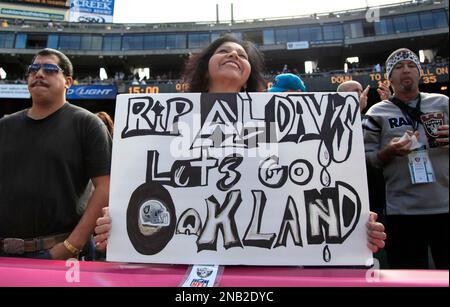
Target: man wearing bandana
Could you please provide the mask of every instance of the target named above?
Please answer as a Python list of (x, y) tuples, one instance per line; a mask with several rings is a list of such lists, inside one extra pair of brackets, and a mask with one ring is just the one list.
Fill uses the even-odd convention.
[(430, 267), (428, 260), (428, 250), (430, 249), (436, 269), (448, 269), (449, 230), (448, 225), (449, 199), (449, 127), (448, 123), (449, 109), (449, 99), (446, 95), (423, 93), (419, 92), (419, 82), (421, 75), (421, 67), (417, 55), (409, 49), (402, 48), (393, 52), (386, 61), (386, 68), (394, 93), (393, 97), (372, 106), (366, 114), (363, 127), (367, 162), (376, 167), (382, 168), (386, 184), (386, 226), (388, 237), (386, 241), (386, 250), (390, 268), (426, 269)]

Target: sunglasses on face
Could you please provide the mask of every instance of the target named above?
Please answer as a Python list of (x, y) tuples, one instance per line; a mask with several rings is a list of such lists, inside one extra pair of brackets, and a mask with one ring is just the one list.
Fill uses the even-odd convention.
[(64, 71), (59, 66), (54, 64), (50, 64), (46, 63), (47, 64), (32, 64), (28, 66), (27, 74), (36, 74), (42, 67), (45, 74), (56, 74), (61, 71)]

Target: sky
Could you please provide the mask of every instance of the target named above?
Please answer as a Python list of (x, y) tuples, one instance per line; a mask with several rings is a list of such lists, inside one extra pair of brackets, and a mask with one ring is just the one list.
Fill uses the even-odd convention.
[(216, 4), (219, 4), (219, 21), (224, 22), (231, 20), (231, 3), (233, 3), (234, 9), (234, 20), (242, 20), (262, 18), (297, 16), (336, 11), (340, 11), (359, 8), (371, 7), (394, 3), (405, 2), (405, 0), (115, 0), (114, 19), (114, 23), (151, 23), (174, 22), (187, 22), (216, 21)]

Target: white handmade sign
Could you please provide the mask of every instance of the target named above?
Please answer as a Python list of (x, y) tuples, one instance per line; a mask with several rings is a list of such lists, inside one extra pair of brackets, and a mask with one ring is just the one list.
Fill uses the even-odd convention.
[(187, 264), (256, 265), (372, 265), (372, 255), (367, 246), (366, 224), (369, 216), (369, 206), (362, 132), (358, 98), (353, 93), (264, 93), (208, 94), (118, 95), (116, 109), (111, 178), (110, 213), (113, 221), (106, 260), (131, 262)]

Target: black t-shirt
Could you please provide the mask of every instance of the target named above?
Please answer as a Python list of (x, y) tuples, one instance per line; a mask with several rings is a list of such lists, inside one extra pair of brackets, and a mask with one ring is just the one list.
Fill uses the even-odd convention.
[(27, 110), (21, 111), (0, 120), (0, 238), (11, 237), (28, 238), (72, 231), (81, 218), (76, 212), (76, 206), (90, 178), (106, 175), (110, 175), (111, 153), (112, 142), (105, 126), (98, 117), (84, 109), (66, 103), (62, 108), (42, 120), (33, 120), (27, 116)]

